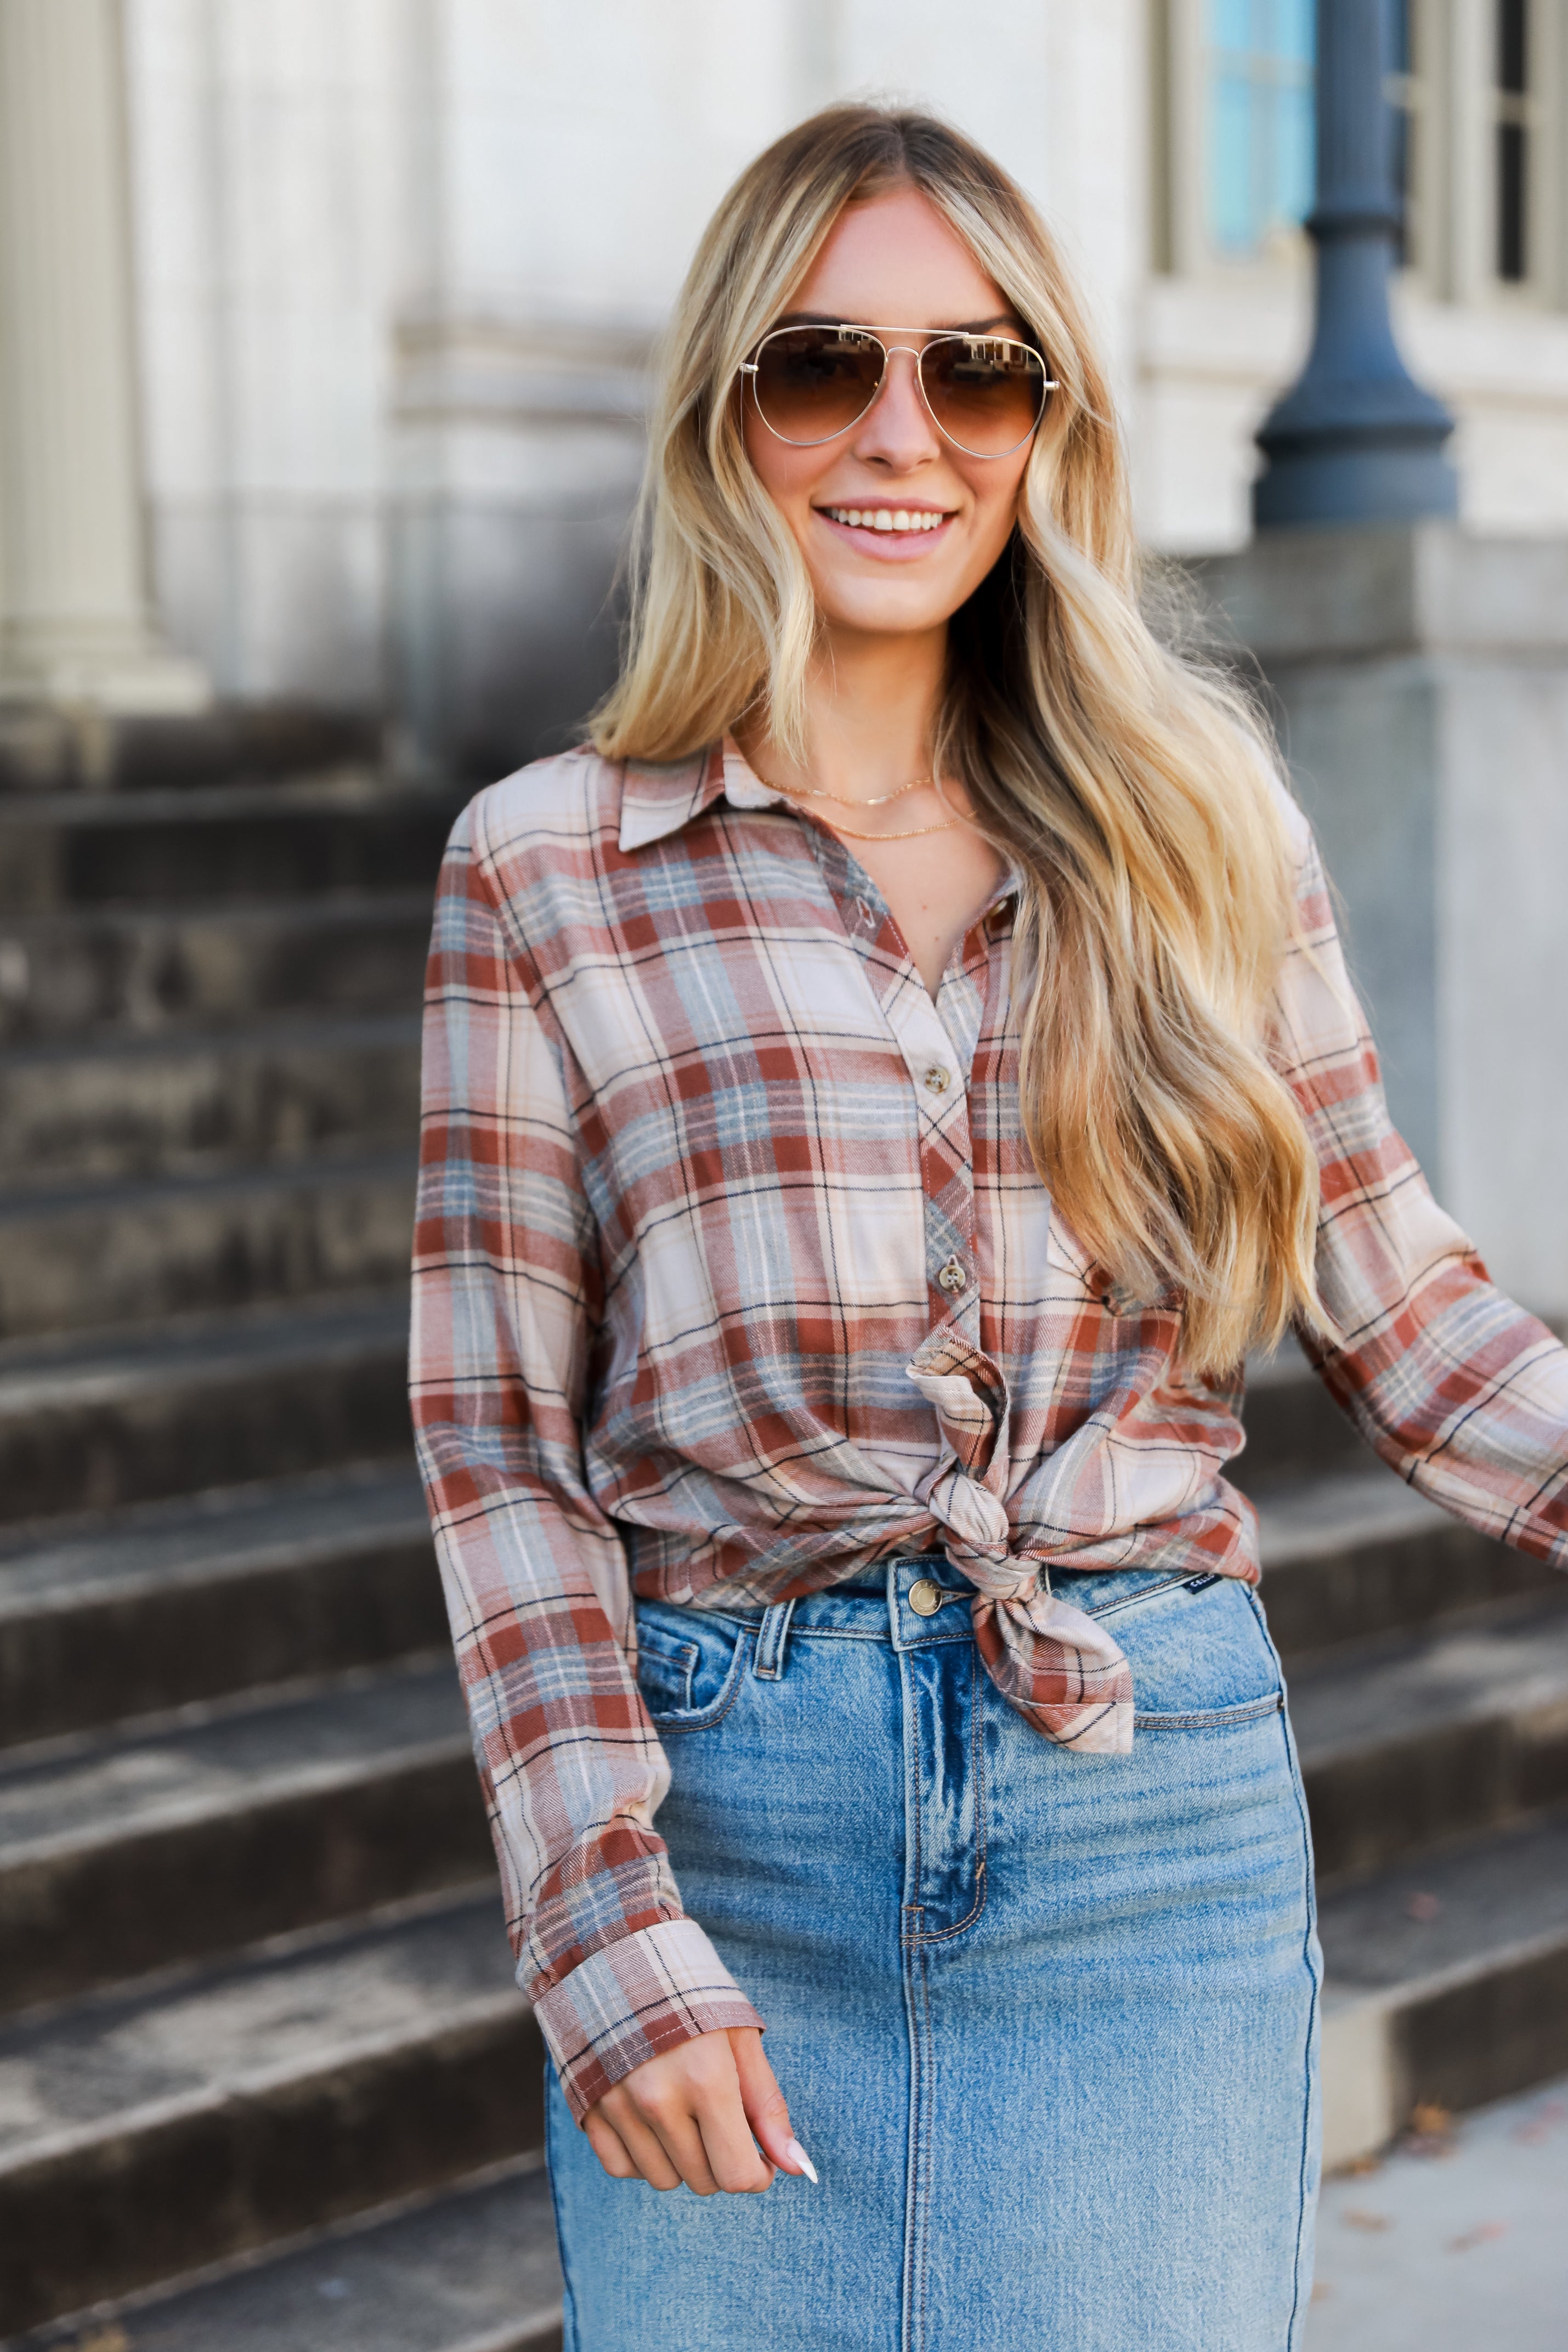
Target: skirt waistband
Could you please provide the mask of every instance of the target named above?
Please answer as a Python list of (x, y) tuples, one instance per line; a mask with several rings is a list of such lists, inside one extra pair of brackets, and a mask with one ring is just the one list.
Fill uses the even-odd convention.
[[(638, 1606), (742, 1624), (757, 1633), (756, 1671), (766, 1680), (779, 1673), (790, 1632), (889, 1641), (899, 1649), (971, 1638), (969, 1608), (977, 1590), (942, 1553), (896, 1557), (843, 1581), (807, 1595), (773, 1603), (763, 1611), (726, 1608), (717, 1590), (694, 1603), (640, 1600)], [(1189, 1583), (1196, 1587), (1219, 1580), (1187, 1567), (1177, 1572), (1158, 1570), (1056, 1570), (1055, 1591), (1089, 1614), (1108, 1613), (1161, 1589)]]

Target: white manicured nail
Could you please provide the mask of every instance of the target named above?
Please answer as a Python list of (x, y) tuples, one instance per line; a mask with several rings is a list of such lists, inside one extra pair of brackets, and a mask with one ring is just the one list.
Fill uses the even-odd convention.
[(812, 2164), (798, 2140), (792, 2138), (786, 2144), (785, 2156), (813, 2185), (818, 2185), (818, 2175)]

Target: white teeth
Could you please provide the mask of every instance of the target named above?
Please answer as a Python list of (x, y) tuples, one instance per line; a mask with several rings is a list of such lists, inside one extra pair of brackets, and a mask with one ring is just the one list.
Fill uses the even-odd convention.
[(831, 508), (825, 510), (831, 519), (846, 526), (871, 529), (884, 532), (904, 532), (930, 530), (939, 527), (946, 518), (942, 513), (925, 510), (887, 509), (860, 509)]

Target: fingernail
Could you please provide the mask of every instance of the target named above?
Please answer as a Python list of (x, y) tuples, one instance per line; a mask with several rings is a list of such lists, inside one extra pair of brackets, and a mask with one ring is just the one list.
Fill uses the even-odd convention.
[(786, 2145), (784, 2152), (787, 2160), (795, 2166), (814, 2185), (819, 2185), (817, 2173), (811, 2162), (798, 2140), (791, 2138)]

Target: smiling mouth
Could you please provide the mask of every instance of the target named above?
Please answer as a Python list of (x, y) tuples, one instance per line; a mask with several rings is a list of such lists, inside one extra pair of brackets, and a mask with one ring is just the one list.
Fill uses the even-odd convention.
[(950, 518), (945, 511), (885, 507), (863, 508), (832, 506), (817, 509), (829, 519), (843, 526), (873, 530), (883, 533), (916, 534), (937, 529)]

